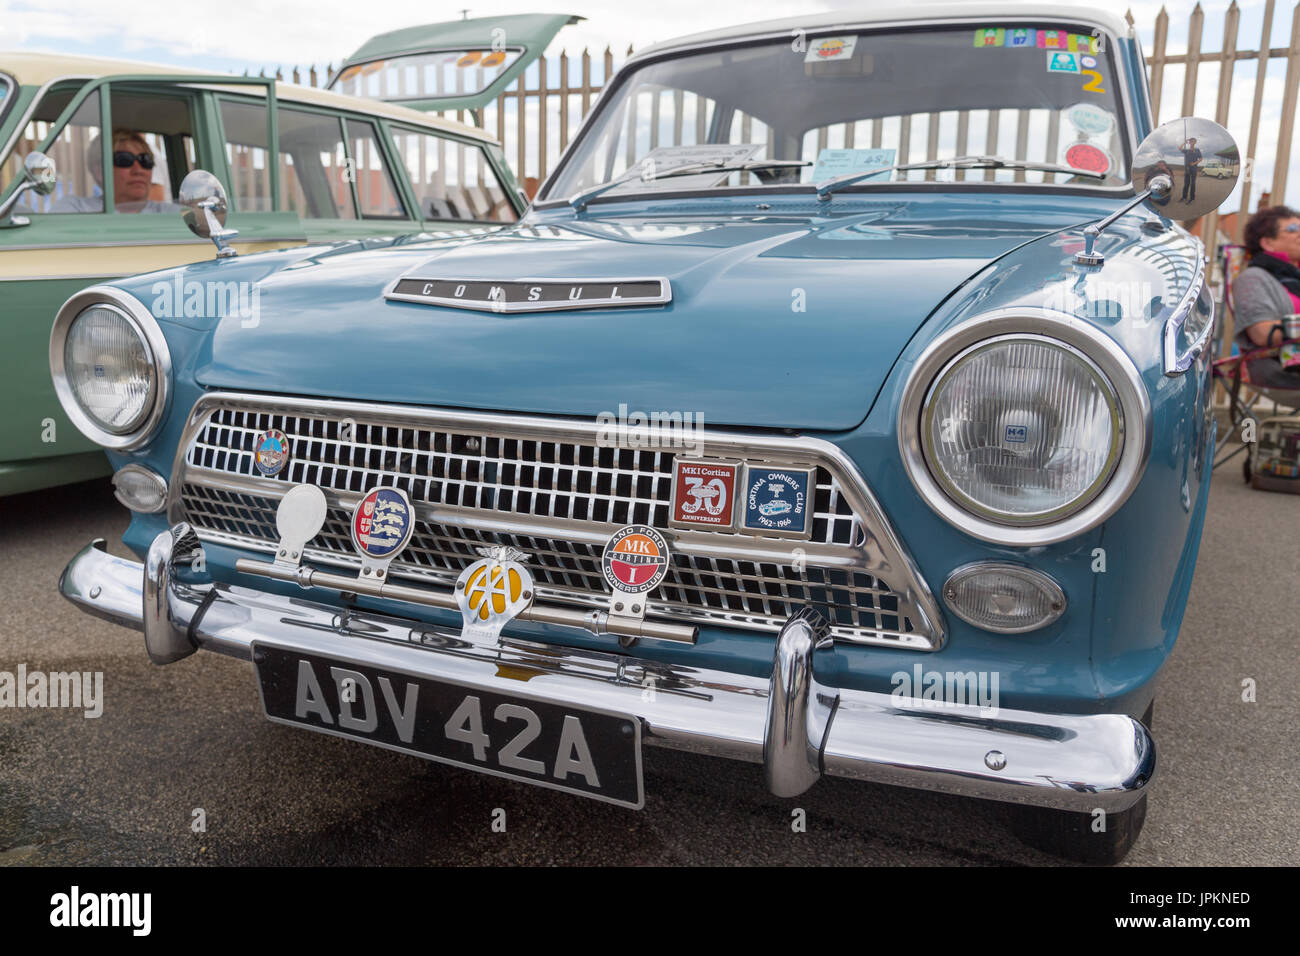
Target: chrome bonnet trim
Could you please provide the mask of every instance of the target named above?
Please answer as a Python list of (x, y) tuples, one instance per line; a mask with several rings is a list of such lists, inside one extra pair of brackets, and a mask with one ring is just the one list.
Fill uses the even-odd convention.
[[(89, 543), (70, 561), (59, 580), (60, 593), (85, 612), (155, 636), (150, 650), (166, 658), (203, 649), (250, 661), (255, 642), (495, 692), (623, 714), (640, 721), (647, 744), (764, 764), (764, 778), (782, 794), (799, 793), (825, 774), (980, 798), (1085, 812), (1122, 810), (1139, 800), (1156, 772), (1156, 747), (1143, 724), (1124, 714), (1071, 715), (964, 705), (934, 707), (931, 701), (835, 687), (817, 678), (819, 632), (815, 619), (793, 615), (777, 648), (771, 677), (642, 660), (623, 654), (539, 644), (525, 638), (474, 639), (457, 630), (401, 618), (351, 610), (220, 584), (184, 584), (170, 575), (173, 551), (185, 538), (173, 528), (158, 535), (149, 566), (107, 554), (102, 538)], [(996, 771), (985, 762), (990, 750), (1006, 757)]]
[[(850, 545), (753, 537), (740, 534), (660, 528), (675, 552), (703, 557), (791, 563), (795, 548), (803, 549), (805, 562), (865, 571), (885, 582), (898, 597), (900, 617), (911, 616), (916, 631), (868, 643), (918, 650), (938, 650), (946, 641), (946, 628), (935, 597), (855, 464), (839, 446), (819, 438), (755, 435), (708, 429), (703, 439), (711, 457), (743, 457), (750, 461), (803, 462), (824, 467), (838, 478), (845, 501), (859, 518), (857, 540)], [(554, 418), (232, 392), (212, 392), (200, 397), (191, 410), (172, 465), (167, 513), (172, 523), (186, 519), (180, 497), (186, 483), (200, 483), (224, 490), (262, 495), (278, 500), (289, 487), (284, 481), (238, 476), (187, 466), (186, 455), (213, 411), (221, 407), (260, 413), (379, 417), (388, 425), (468, 430), (490, 437), (525, 440), (599, 442), (603, 426), (594, 419)], [(484, 511), (414, 501), (418, 519), (435, 524), (473, 527), (486, 532), (552, 535), (602, 544), (618, 526), (594, 521), (542, 519), (530, 515)], [(644, 442), (640, 447), (671, 447), (652, 426), (626, 426), (628, 438)], [(331, 504), (353, 504), (359, 495), (325, 489)], [(338, 564), (340, 557), (309, 549), (307, 558)], [(248, 549), (247, 539), (227, 540), (219, 542)], [(220, 537), (196, 528), (201, 539), (217, 542)]]
[(1202, 247), (1195, 257), (1195, 271), (1192, 281), (1183, 294), (1177, 306), (1164, 325), (1162, 340), (1162, 351), (1164, 372), (1166, 376), (1174, 377), (1185, 373), (1202, 354), (1214, 329), (1215, 319), (1213, 297), (1210, 301), (1211, 314), (1204, 328), (1183, 353), (1178, 350), (1178, 338), (1185, 326), (1189, 316), (1204, 288), (1206, 280), (1205, 257)]

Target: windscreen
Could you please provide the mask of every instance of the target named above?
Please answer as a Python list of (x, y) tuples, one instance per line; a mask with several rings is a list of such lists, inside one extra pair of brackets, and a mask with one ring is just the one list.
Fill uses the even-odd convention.
[[(836, 176), (963, 156), (989, 156), (1032, 164), (1068, 167), (1063, 171), (992, 169), (939, 169), (881, 172), (862, 183), (889, 182), (1083, 183), (1114, 187), (1126, 184), (1127, 143), (1119, 84), (1106, 35), (1083, 26), (992, 24), (976, 27), (849, 32), (751, 42), (653, 60), (622, 75), (547, 190), (545, 199), (561, 199), (626, 175), (630, 181), (606, 193), (610, 196), (658, 190), (823, 182)], [(689, 162), (752, 163), (765, 160), (800, 161), (806, 166), (659, 179), (644, 173), (647, 166), (660, 173)]]

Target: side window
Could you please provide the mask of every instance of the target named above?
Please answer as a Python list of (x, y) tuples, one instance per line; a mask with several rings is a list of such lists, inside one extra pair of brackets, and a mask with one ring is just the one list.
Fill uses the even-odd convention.
[(255, 104), (250, 102), (228, 100), (223, 98), (220, 102), (220, 111), (224, 134), (224, 146), (230, 174), (232, 209), (237, 212), (272, 212), (270, 180), (271, 170), (268, 159), (266, 103)]
[[(100, 146), (100, 95), (97, 91), (88, 97), (47, 148), (46, 152), (55, 162), (58, 172), (58, 180), (54, 193), (41, 197), (30, 191), (19, 204), (20, 211), (45, 213), (103, 212), (102, 157)], [(39, 146), (52, 129), (52, 125), (71, 101), (76, 90), (62, 90), (48, 93), (20, 135), (4, 166), (2, 180), (7, 184), (20, 174), (24, 157)]]
[(354, 165), (357, 194), (362, 218), (407, 219), (406, 214), (396, 194), (390, 173), (385, 164), (378, 143), (374, 126), (368, 122), (348, 119), (346, 123), (351, 157)]
[(338, 116), (283, 108), (278, 110), (279, 170), (283, 207), (307, 219), (356, 219), (351, 190), (352, 171), (346, 162), (342, 129)]
[(422, 219), (513, 221), (517, 216), (504, 188), (480, 146), (460, 142), (429, 133), (393, 127), (394, 142), (410, 177)]

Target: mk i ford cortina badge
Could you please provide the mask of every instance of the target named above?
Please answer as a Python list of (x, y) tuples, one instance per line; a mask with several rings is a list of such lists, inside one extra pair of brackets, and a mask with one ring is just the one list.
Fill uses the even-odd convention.
[(391, 562), (406, 547), (414, 529), (414, 512), (406, 493), (397, 488), (379, 487), (368, 492), (356, 505), (351, 524), (351, 534), (354, 547), (362, 557), (361, 577), (384, 577)]
[(463, 570), (456, 581), (456, 597), (462, 616), (464, 633), (473, 638), (496, 639), (505, 625), (533, 603), (534, 585), (529, 571), (519, 561), (527, 557), (524, 553), (510, 547), (486, 547), (477, 549), (485, 557)]
[(666, 540), (660, 532), (647, 525), (628, 525), (615, 532), (606, 544), (602, 556), (602, 571), (606, 582), (613, 591), (610, 607), (611, 613), (624, 616), (642, 617), (645, 611), (645, 596), (660, 585), (667, 573), (670, 553)]
[(282, 472), (289, 462), (291, 448), (290, 441), (283, 431), (270, 429), (257, 435), (254, 441), (254, 464), (259, 473), (267, 477), (273, 477)]
[(397, 279), (385, 292), (385, 297), (391, 300), (483, 311), (507, 313), (661, 305), (671, 302), (671, 287), (667, 278), (625, 278), (525, 279), (497, 281), (479, 279), (429, 278), (408, 276)]

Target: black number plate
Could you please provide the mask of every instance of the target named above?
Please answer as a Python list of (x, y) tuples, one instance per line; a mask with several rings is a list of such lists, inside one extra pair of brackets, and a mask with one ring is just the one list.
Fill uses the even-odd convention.
[(494, 692), (258, 643), (254, 647), (254, 660), (266, 715), (271, 720), (342, 736), (446, 763), (640, 809), (644, 805), (639, 721), (631, 717)]

